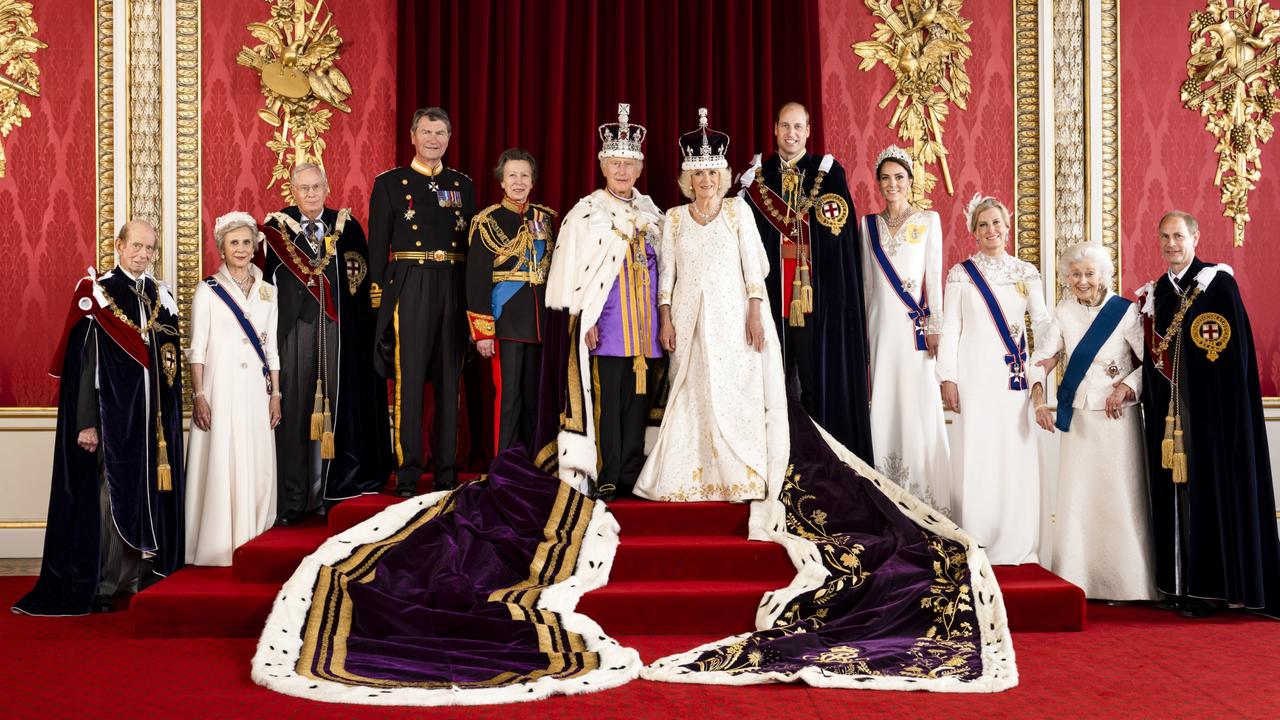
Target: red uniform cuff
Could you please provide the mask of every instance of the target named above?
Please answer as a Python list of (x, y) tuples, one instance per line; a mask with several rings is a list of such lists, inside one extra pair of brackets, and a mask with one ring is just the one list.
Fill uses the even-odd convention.
[(480, 314), (468, 311), (467, 314), (472, 341), (486, 340), (495, 338), (496, 330), (493, 315)]

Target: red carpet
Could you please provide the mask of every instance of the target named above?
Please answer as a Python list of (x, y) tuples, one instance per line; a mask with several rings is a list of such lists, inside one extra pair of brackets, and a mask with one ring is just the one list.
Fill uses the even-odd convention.
[[(722, 636), (753, 629), (757, 603), (764, 592), (788, 585), (795, 571), (780, 545), (745, 540), (748, 506), (722, 503), (657, 503), (627, 498), (610, 505), (623, 530), (609, 585), (585, 596), (578, 607), (611, 634), (679, 635), (686, 634)], [(291, 575), (301, 559), (315, 550), (327, 537), (361, 522), (398, 500), (388, 495), (368, 495), (341, 503), (324, 519), (318, 517), (301, 526), (272, 529), (235, 551), (232, 568), (186, 568), (134, 598), (133, 613), (137, 637), (256, 637), (280, 585)], [(1013, 631), (1082, 630), (1085, 624), (1084, 592), (1036, 565), (996, 568)]]
[[(76, 618), (36, 618), (0, 613), (0, 667), (4, 716), (18, 718), (180, 718), (197, 717), (345, 719), (350, 718), (530, 719), (695, 718), (702, 720), (761, 718), (948, 718), (952, 717), (1117, 718), (1280, 718), (1280, 623), (1236, 612), (1194, 622), (1147, 606), (1116, 608), (1091, 603), (1089, 631), (1080, 633), (1017, 633), (1015, 639), (1021, 686), (998, 695), (946, 695), (922, 693), (822, 690), (798, 686), (726, 687), (635, 682), (605, 693), (505, 706), (427, 709), (326, 705), (279, 695), (253, 685), (248, 673), (255, 640), (244, 638), (138, 640), (132, 636), (133, 611)], [(707, 636), (643, 636), (619, 637), (649, 661), (714, 638)], [(30, 588), (33, 577), (0, 577), (0, 596), (10, 603)]]

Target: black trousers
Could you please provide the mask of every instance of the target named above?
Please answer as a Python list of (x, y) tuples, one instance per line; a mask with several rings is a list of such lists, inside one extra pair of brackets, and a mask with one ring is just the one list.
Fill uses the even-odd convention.
[(499, 425), (498, 450), (501, 451), (520, 443), (532, 454), (536, 452), (532, 445), (537, 416), (538, 395), (542, 349), (542, 345), (508, 340), (498, 340), (497, 345), (497, 354), (493, 360), (499, 364), (501, 387), (499, 410)]
[(335, 413), (340, 386), (338, 382), (338, 327), (322, 314), (310, 320), (297, 320), (291, 328), (280, 328), (280, 381), (282, 397), (282, 419), (275, 431), (277, 475), (277, 516), (307, 512), (318, 505), (324, 493), (323, 485), (313, 492), (313, 479), (318, 473), (322, 478), (330, 462), (321, 460), (319, 468), (312, 466), (317, 454), (314, 445), (320, 441), (311, 439), (310, 424), (317, 382), (317, 334), (322, 322), (326, 325), (327, 365), (326, 390), (329, 395), (331, 413)]
[[(645, 461), (645, 437), (651, 405), (651, 393), (636, 394), (636, 375), (631, 357), (594, 356), (592, 360), (595, 408), (597, 416), (597, 440), (600, 457), (600, 467), (597, 476), (597, 493), (603, 494), (611, 491), (621, 494), (630, 493)], [(650, 359), (646, 388), (652, 390), (652, 366), (657, 360)]]
[(798, 394), (802, 407), (811, 415), (814, 409), (813, 392), (812, 330), (809, 326), (813, 316), (808, 316), (805, 327), (794, 327), (787, 324), (787, 320), (783, 318), (784, 330), (784, 360), (788, 392), (794, 394), (798, 388)]
[(432, 383), (434, 395), (434, 420), (432, 432), (433, 490), (455, 488), (457, 479), (456, 456), (460, 368), (464, 346), (464, 322), (461, 298), (462, 286), (462, 267), (435, 265), (406, 273), (393, 315), (395, 384), (394, 417), (397, 487), (415, 488), (425, 466), (423, 439), (423, 392), (427, 382)]

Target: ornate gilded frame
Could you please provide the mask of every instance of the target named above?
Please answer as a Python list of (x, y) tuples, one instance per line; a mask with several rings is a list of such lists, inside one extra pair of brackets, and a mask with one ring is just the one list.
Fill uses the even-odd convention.
[(1120, 111), (1121, 104), (1120, 65), (1119, 0), (1101, 0), (1100, 9), (1101, 33), (1101, 59), (1100, 68), (1101, 90), (1101, 105), (1098, 117), (1101, 124), (1101, 158), (1101, 243), (1111, 252), (1115, 266), (1113, 288), (1118, 294), (1122, 289), (1121, 283), (1123, 263), (1120, 234), (1121, 218), (1121, 144)]
[(1040, 267), (1041, 255), (1041, 109), (1039, 4), (1037, 0), (1013, 0), (1013, 55), (1014, 133), (1014, 201), (1015, 253), (1017, 257)]

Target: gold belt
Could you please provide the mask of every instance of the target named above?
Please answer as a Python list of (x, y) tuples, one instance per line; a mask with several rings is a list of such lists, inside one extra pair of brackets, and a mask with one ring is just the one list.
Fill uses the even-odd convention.
[(441, 262), (465, 262), (466, 258), (465, 254), (448, 252), (440, 250), (426, 252), (418, 251), (400, 251), (391, 253), (391, 261), (418, 261), (420, 264), (426, 261)]
[(527, 271), (494, 271), (492, 274), (492, 282), (496, 283), (507, 281), (511, 281), (526, 282), (531, 285), (541, 285), (545, 284), (545, 278), (536, 273), (531, 273)]

